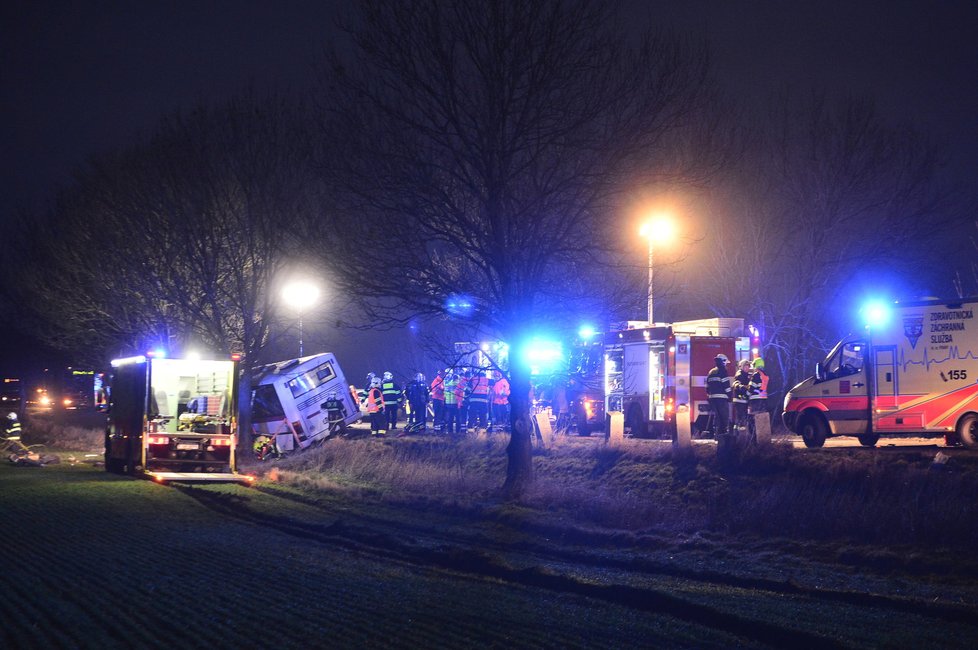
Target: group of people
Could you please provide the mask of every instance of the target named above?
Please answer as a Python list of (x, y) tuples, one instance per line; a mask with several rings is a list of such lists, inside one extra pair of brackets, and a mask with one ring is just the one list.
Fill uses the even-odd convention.
[(481, 369), (461, 369), (450, 368), (438, 371), (429, 385), (420, 371), (402, 390), (391, 372), (385, 372), (381, 378), (370, 372), (364, 387), (358, 391), (358, 397), (370, 420), (372, 435), (381, 436), (397, 430), (400, 408), (404, 407), (408, 416), (405, 431), (421, 433), (427, 430), (430, 403), (434, 430), (457, 434), (470, 428), (493, 429), (504, 429), (509, 423), (509, 383), (500, 372)]
[[(731, 377), (728, 372), (729, 358), (724, 354), (718, 354), (715, 358), (715, 367), (710, 370), (706, 379), (707, 396), (715, 419), (714, 435), (718, 436), (742, 432), (747, 433), (752, 430), (751, 423), (755, 414), (767, 412), (767, 397), (768, 377), (764, 370), (764, 361), (761, 357), (750, 361), (745, 359), (739, 362), (736, 374)], [(733, 408), (733, 420), (731, 423), (731, 404)]]

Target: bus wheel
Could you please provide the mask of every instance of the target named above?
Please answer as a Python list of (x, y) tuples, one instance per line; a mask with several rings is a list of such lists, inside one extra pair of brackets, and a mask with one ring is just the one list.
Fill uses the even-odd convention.
[(858, 439), (861, 445), (867, 447), (874, 447), (877, 443), (879, 439), (879, 434), (866, 434), (857, 436)]
[(974, 449), (978, 448), (978, 414), (972, 413), (968, 413), (959, 420), (956, 430), (957, 436), (961, 444), (970, 449)]
[(821, 417), (816, 415), (807, 415), (802, 420), (799, 431), (807, 448), (817, 448), (823, 446), (827, 437), (827, 428)]

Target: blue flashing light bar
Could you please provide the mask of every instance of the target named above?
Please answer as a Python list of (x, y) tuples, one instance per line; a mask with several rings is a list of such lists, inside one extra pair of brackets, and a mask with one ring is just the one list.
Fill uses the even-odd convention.
[(113, 367), (118, 367), (132, 364), (143, 363), (146, 361), (146, 357), (142, 355), (138, 355), (140, 356), (135, 356), (117, 359), (111, 361), (110, 364)]
[(880, 301), (873, 301), (865, 305), (862, 311), (864, 322), (867, 327), (880, 327), (885, 325), (889, 322), (891, 315), (891, 310), (890, 306)]

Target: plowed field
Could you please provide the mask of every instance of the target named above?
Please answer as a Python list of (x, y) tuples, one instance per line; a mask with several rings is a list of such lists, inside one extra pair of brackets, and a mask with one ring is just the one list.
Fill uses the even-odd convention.
[(573, 534), (528, 516), (526, 522), (487, 522), (456, 514), (328, 501), (269, 483), (250, 488), (233, 485), (169, 486), (114, 476), (88, 466), (0, 467), (0, 544), (5, 558), (0, 577), (0, 648), (350, 647), (436, 648), (829, 647), (972, 647), (978, 635), (978, 579), (921, 560), (914, 569), (866, 566), (847, 557), (813, 558), (809, 550), (772, 542), (699, 537), (644, 539), (639, 548), (611, 533)]

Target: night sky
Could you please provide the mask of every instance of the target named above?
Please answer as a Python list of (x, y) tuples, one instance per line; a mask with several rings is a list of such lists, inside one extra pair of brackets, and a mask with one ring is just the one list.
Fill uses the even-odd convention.
[[(164, 3), (8, 0), (0, 8), (0, 177), (3, 197), (0, 218), (10, 219), (26, 210), (37, 210), (53, 200), (58, 187), (70, 181), (72, 171), (90, 155), (129, 143), (141, 133), (150, 131), (163, 114), (204, 101), (216, 101), (250, 83), (300, 89), (310, 84), (323, 49), (337, 38), (331, 20), (349, 3), (284, 0), (273, 2), (171, 0)], [(786, 85), (801, 91), (814, 86), (838, 96), (849, 94), (874, 97), (886, 118), (910, 123), (948, 145), (950, 176), (967, 185), (978, 176), (978, 2), (962, 0), (901, 2), (688, 0), (681, 2), (631, 0), (622, 4), (627, 15), (651, 14), (665, 28), (707, 39), (713, 50), (716, 68), (727, 89), (759, 108), (772, 91)]]

